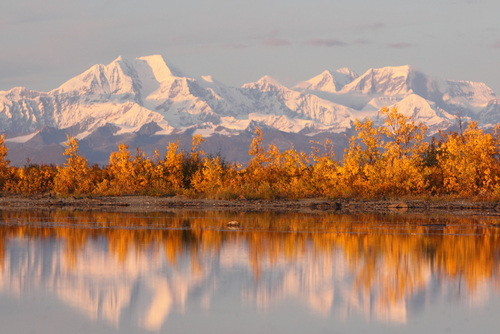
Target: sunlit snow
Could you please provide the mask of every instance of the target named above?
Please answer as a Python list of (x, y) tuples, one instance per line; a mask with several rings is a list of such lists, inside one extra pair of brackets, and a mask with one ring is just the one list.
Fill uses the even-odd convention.
[(38, 134), (38, 131), (32, 133), (27, 135), (10, 138), (5, 139), (5, 142), (20, 143), (24, 143), (30, 140), (37, 134)]
[(157, 55), (136, 58), (119, 57), (107, 65), (97, 64), (48, 93), (32, 91), (20, 87), (0, 92), (0, 131), (6, 131), (31, 134), (8, 139), (12, 142), (30, 141), (33, 130), (46, 126), (62, 129), (76, 127), (81, 131), (74, 136), (81, 140), (98, 128), (111, 123), (121, 129), (116, 134), (137, 132), (143, 125), (154, 122), (163, 129), (155, 133), (159, 135), (196, 128), (196, 132), (208, 137), (214, 133), (230, 135), (247, 130), (252, 121), (284, 132), (298, 132), (308, 128), (308, 133), (332, 132), (343, 131), (351, 126), (353, 120), (378, 117), (380, 108), (397, 106), (400, 112), (426, 124), (433, 131), (449, 127), (459, 115), (472, 115), (483, 126), (500, 122), (500, 115), (494, 112), (496, 96), (492, 90), (483, 83), (433, 78), (408, 65), (369, 69), (359, 76), (347, 67), (332, 72), (326, 70), (315, 77), (297, 84), (292, 90), (270, 76), (264, 76), (256, 82), (246, 84), (239, 88), (228, 86), (210, 76), (189, 77)]

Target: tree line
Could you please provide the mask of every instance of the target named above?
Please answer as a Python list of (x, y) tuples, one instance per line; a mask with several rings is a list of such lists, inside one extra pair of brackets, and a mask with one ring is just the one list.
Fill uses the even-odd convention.
[(192, 147), (190, 151), (180, 150), (180, 140), (169, 144), (163, 156), (157, 150), (153, 157), (147, 157), (139, 147), (133, 155), (128, 145), (120, 144), (117, 151), (112, 152), (107, 166), (91, 165), (78, 151), (78, 139), (68, 137), (64, 154), (68, 157), (63, 165), (38, 164), (30, 163), (19, 167), (11, 166), (7, 158), (8, 151), (4, 143), (4, 135), (0, 136), (0, 187), (4, 194), (22, 194), (26, 195), (50, 193), (61, 196), (110, 195), (114, 196), (130, 194), (163, 196), (180, 195), (196, 198), (225, 199), (265, 199), (323, 197), (328, 198), (364, 198), (377, 199), (403, 197), (429, 198), (437, 196), (452, 197), (466, 197), (487, 200), (500, 199), (500, 125), (496, 126), (490, 134), (479, 128), (477, 122), (470, 122), (458, 131), (440, 132), (429, 141), (425, 141), (427, 129), (425, 125), (392, 109), (384, 108), (379, 112), (384, 119), (384, 124), (376, 127), (371, 119), (353, 122), (356, 132), (351, 138), (342, 158), (335, 157), (332, 143), (328, 139), (323, 143), (312, 142), (313, 149), (310, 155), (292, 148), (282, 152), (273, 144), (266, 147), (263, 143), (263, 132), (257, 128), (248, 152), (251, 158), (246, 166), (228, 161), (219, 155), (207, 155), (202, 151), (203, 138), (199, 135), (192, 136)]

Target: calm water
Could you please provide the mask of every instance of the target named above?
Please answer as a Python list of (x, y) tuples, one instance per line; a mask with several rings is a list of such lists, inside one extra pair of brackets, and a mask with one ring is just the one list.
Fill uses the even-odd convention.
[[(500, 219), (488, 217), (460, 217), (408, 215), (364, 215), (197, 212), (145, 214), (52, 211), (26, 212), (2, 211), (0, 218), (0, 333), (368, 333), (497, 333), (500, 323)], [(235, 228), (226, 224), (233, 219), (241, 223)]]

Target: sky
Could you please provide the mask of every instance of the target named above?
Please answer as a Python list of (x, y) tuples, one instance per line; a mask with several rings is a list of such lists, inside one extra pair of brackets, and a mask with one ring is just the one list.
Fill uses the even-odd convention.
[(266, 74), (289, 86), (314, 77), (323, 71), (349, 67), (360, 75), (370, 68), (389, 66), (412, 65), (431, 77), (484, 82), (500, 96), (500, 1), (496, 0), (282, 0), (79, 0), (4, 0), (0, 5), (0, 91), (19, 86), (41, 91), (50, 91), (96, 64), (108, 64), (119, 56), (136, 57), (157, 54), (192, 76), (210, 75), (226, 84), (236, 86), (255, 81)]

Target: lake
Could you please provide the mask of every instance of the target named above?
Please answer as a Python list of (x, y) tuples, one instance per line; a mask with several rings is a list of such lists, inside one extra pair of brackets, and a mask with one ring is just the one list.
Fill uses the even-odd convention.
[(89, 211), (37, 210), (31, 211), (0, 211), (0, 321), (2, 333), (369, 333), (497, 333), (500, 322), (500, 217), (409, 214), (271, 213), (215, 211), (184, 211), (153, 213), (134, 213)]

